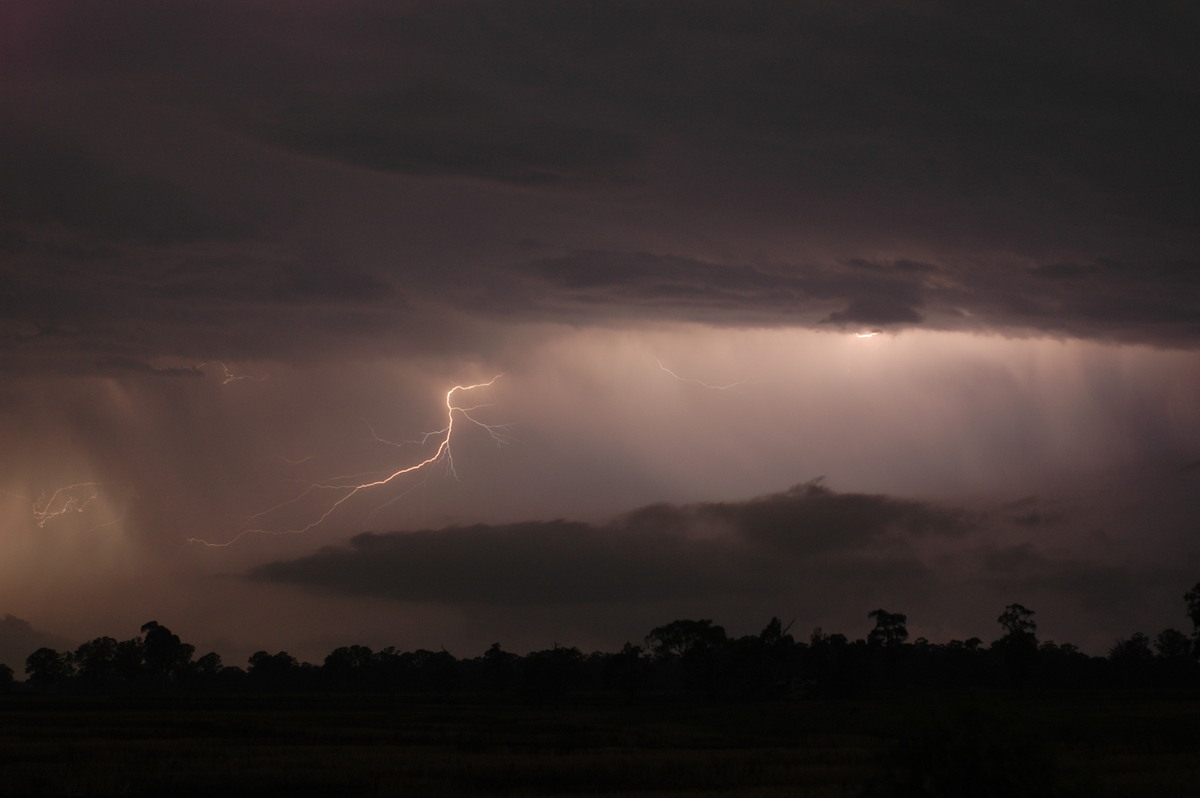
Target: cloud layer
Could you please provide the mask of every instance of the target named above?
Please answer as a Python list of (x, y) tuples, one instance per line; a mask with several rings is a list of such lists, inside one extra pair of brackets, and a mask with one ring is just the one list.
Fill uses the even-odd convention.
[[(749, 628), (762, 618), (788, 613), (807, 623), (859, 634), (867, 612), (879, 605), (907, 613), (918, 634), (939, 638), (998, 635), (991, 622), (1003, 606), (1017, 599), (1042, 611), (1043, 636), (1103, 651), (1122, 625), (1146, 624), (1151, 614), (1176, 627), (1184, 616), (1181, 595), (1192, 575), (1174, 565), (1123, 555), (1119, 542), (1089, 539), (1085, 531), (1099, 516), (1077, 507), (1058, 511), (1034, 496), (1010, 505), (971, 509), (864, 494), (840, 493), (813, 482), (787, 491), (740, 502), (648, 506), (601, 525), (562, 521), (493, 525), (363, 535), (299, 558), (258, 565), (247, 573), (253, 582), (299, 586), (319, 594), (380, 598), (408, 607), (458, 606), (468, 615), (498, 619), (496, 628), (524, 640), (526, 615), (536, 619), (547, 613), (574, 617), (574, 631), (612, 629), (614, 613), (628, 625), (653, 623), (655, 615), (685, 609), (724, 616), (733, 626)], [(1159, 520), (1181, 532), (1179, 516)]]
[(835, 4), (610, 3), (517, 3), (291, 4), (183, 3), (169, 16), (142, 2), (99, 11), (89, 3), (47, 3), (6, 11), (4, 146), (0, 152), (0, 320), (6, 368), (86, 370), (97, 358), (301, 358), (316, 347), (478, 352), (481, 338), (460, 332), (480, 316), (500, 324), (580, 318), (606, 324), (665, 319), (733, 325), (874, 326), (1047, 333), (1190, 348), (1200, 342), (1198, 216), (1197, 109), (1194, 13), (1175, 3), (1143, 3), (1135, 17), (1063, 3), (1010, 5), (990, 10), (884, 3), (848, 9)]
[(843, 578), (884, 559), (897, 572), (914, 566), (903, 557), (907, 537), (961, 533), (964, 523), (957, 514), (918, 503), (864, 495), (839, 495), (812, 484), (747, 503), (645, 507), (605, 526), (563, 521), (445, 529), (420, 532), (358, 535), (350, 540), (348, 548), (324, 549), (300, 560), (261, 565), (250, 572), (254, 579), (302, 584), (335, 592), (419, 601), (489, 604), (495, 606), (647, 602), (743, 594), (777, 596), (785, 582), (835, 570)]

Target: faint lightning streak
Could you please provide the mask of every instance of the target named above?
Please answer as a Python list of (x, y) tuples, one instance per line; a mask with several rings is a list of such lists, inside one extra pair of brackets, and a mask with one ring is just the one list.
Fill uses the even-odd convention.
[(374, 440), (381, 443), (399, 448), (404, 446), (408, 443), (419, 443), (422, 441), (395, 442), (382, 438), (367, 419), (363, 418), (361, 421), (366, 426)]
[(855, 337), (861, 339), (872, 338), (882, 334), (882, 330), (874, 329), (869, 332), (863, 333), (855, 333)]
[[(99, 495), (97, 488), (100, 483), (90, 482), (81, 482), (59, 488), (47, 498), (38, 500), (33, 506), (33, 515), (38, 527), (43, 528), (51, 520), (70, 512), (83, 512)], [(90, 489), (82, 499), (72, 492), (83, 488)]]
[(692, 383), (711, 390), (730, 390), (742, 385), (746, 384), (749, 380), (740, 380), (726, 384), (710, 384), (693, 378), (683, 377), (665, 366), (662, 361), (656, 358), (656, 362), (661, 370), (680, 382)]
[[(344, 495), (337, 499), (313, 521), (299, 528), (282, 530), (257, 528), (245, 529), (226, 543), (216, 543), (196, 538), (188, 538), (186, 542), (215, 548), (228, 547), (249, 534), (284, 535), (302, 534), (322, 524), (340, 507), (359, 493), (388, 484), (405, 475), (417, 472), (435, 463), (443, 462), (451, 474), (457, 479), (451, 447), (455, 426), (456, 413), (466, 420), (486, 430), (496, 443), (507, 443), (503, 425), (489, 425), (473, 417), (471, 412), (487, 405), (464, 407), (454, 404), (455, 393), (491, 387), (503, 375), (497, 375), (488, 381), (469, 385), (457, 385), (447, 391), (445, 397), (447, 424), (442, 429), (422, 434), (420, 442), (424, 443), (440, 436), (436, 450), (428, 457), (413, 465), (396, 470), (380, 478), (355, 484), (314, 484), (306, 488), (300, 495), (255, 515), (249, 519), (262, 517), (282, 508), (294, 504), (315, 491), (345, 491)], [(380, 442), (397, 445), (375, 435)], [(334, 477), (334, 481), (349, 477)]]
[[(228, 384), (232, 382), (244, 380), (263, 381), (267, 379), (269, 375), (263, 375), (259, 376), (253, 375), (237, 374), (230, 370), (223, 362), (217, 361), (212, 361), (212, 363), (221, 367), (223, 374), (222, 384)], [(196, 368), (201, 370), (211, 362), (206, 362), (199, 364)]]

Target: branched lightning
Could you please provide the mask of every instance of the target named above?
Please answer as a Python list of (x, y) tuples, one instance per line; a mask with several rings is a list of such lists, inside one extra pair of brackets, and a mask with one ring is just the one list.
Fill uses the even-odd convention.
[(656, 362), (660, 369), (678, 381), (682, 382), (695, 384), (707, 389), (723, 391), (735, 389), (739, 386), (747, 384), (750, 380), (740, 380), (725, 384), (710, 384), (696, 379), (681, 376), (664, 365), (661, 360), (656, 358)]
[(81, 482), (59, 488), (47, 497), (43, 494), (33, 505), (33, 517), (38, 527), (43, 528), (49, 521), (69, 513), (81, 513), (94, 501), (99, 497), (99, 483), (91, 482)]
[[(222, 362), (218, 361), (211, 361), (211, 364), (219, 366), (222, 370), (223, 374), (222, 384), (228, 384), (232, 382), (245, 380), (258, 381), (263, 381), (267, 379), (269, 375), (256, 375), (236, 374)], [(196, 368), (202, 371), (206, 365), (210, 365), (209, 361), (199, 364)]]
[[(250, 534), (283, 535), (302, 534), (322, 524), (338, 509), (360, 493), (387, 485), (404, 476), (418, 472), (435, 464), (443, 464), (449, 473), (457, 479), (451, 446), (458, 420), (469, 422), (485, 430), (497, 444), (508, 443), (507, 426), (488, 424), (472, 415), (489, 404), (462, 406), (455, 403), (455, 395), (490, 387), (503, 375), (498, 375), (487, 381), (468, 385), (456, 385), (445, 393), (446, 425), (441, 429), (424, 433), (411, 443), (425, 445), (436, 440), (437, 444), (432, 454), (417, 463), (362, 481), (355, 481), (364, 475), (345, 475), (331, 478), (325, 483), (311, 484), (295, 497), (250, 517), (247, 522), (266, 517), (279, 510), (293, 505), (314, 494), (325, 492), (340, 494), (312, 521), (302, 526), (288, 529), (246, 528), (229, 541), (219, 543), (191, 537), (186, 542), (212, 547), (227, 547)], [(394, 446), (405, 445), (380, 438), (368, 424), (368, 428), (377, 441)], [(375, 510), (372, 517), (382, 509), (400, 497), (392, 497)]]

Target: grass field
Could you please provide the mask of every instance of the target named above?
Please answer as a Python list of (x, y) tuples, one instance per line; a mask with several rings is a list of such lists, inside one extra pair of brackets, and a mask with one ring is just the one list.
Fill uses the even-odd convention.
[(702, 705), (661, 702), (635, 706), (568, 705), (542, 708), (462, 702), (433, 704), (379, 697), (247, 697), (136, 699), (12, 696), (0, 699), (0, 796), (330, 796), (808, 796), (931, 795), (1200, 796), (1200, 693), (1159, 694), (927, 696), (795, 701), (758, 705)]

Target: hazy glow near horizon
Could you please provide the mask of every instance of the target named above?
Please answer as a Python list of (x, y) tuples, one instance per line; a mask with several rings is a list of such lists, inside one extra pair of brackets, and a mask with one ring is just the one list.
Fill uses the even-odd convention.
[[(513, 349), (491, 364), (511, 373), (494, 395), (519, 442), (555, 447), (556, 471), (566, 464), (584, 478), (597, 459), (613, 458), (657, 485), (676, 484), (669, 499), (720, 497), (720, 483), (733, 495), (775, 489), (822, 474), (844, 489), (898, 491), (908, 494), (952, 493), (1008, 483), (1023, 473), (1184, 454), (1198, 445), (1195, 388), (1200, 371), (1194, 354), (1078, 341), (918, 332), (876, 337), (866, 349), (833, 334), (794, 330), (726, 330), (678, 327), (638, 331), (558, 331), (530, 349)], [(374, 362), (355, 366), (314, 366), (291, 373), (281, 391), (266, 382), (227, 384), (222, 394), (207, 383), (57, 379), (68, 404), (84, 409), (60, 427), (71, 433), (63, 439), (46, 438), (32, 425), (5, 431), (33, 467), (20, 471), (22, 484), (34, 473), (46, 476), (30, 490), (51, 497), (73, 483), (54, 484), (51, 463), (83, 459), (100, 476), (122, 463), (136, 472), (139, 455), (171, 460), (175, 453), (153, 441), (179, 437), (207, 457), (204, 434), (216, 430), (223, 445), (248, 435), (264, 451), (305, 451), (305, 440), (329, 440), (318, 428), (353, 429), (344, 452), (313, 449), (347, 464), (364, 437), (353, 423), (388, 390), (378, 378), (408, 382), (408, 400), (386, 424), (397, 429), (421, 410), (412, 399), (436, 380), (403, 367), (392, 371)], [(327, 393), (336, 382), (343, 416), (327, 401), (313, 411), (295, 397), (296, 385), (308, 384), (308, 393)], [(57, 514), (87, 507), (70, 495), (26, 519), (39, 525)], [(588, 504), (589, 514), (604, 504), (620, 511), (630, 499), (618, 494)], [(143, 445), (124, 452), (104, 442), (134, 435)], [(698, 479), (704, 489), (676, 496), (679, 487)], [(212, 462), (215, 473), (242, 465)], [(138, 487), (117, 476), (115, 483), (133, 491)], [(471, 478), (487, 483), (487, 476), (470, 468)], [(192, 486), (211, 493), (203, 478)], [(361, 471), (379, 468), (372, 458)], [(738, 485), (737, 474), (754, 475)]]
[[(8, 415), (3, 435), (23, 462), (7, 461), (1, 555), (5, 576), (38, 573), (39, 588), (27, 577), (4, 579), (0, 602), (9, 612), (69, 631), (90, 634), (102, 612), (146, 612), (104, 596), (115, 584), (156, 566), (176, 575), (139, 598), (168, 607), (179, 605), (168, 586), (270, 559), (295, 556), (368, 529), (383, 531), (564, 517), (599, 520), (643, 504), (745, 499), (821, 477), (835, 490), (954, 500), (1014, 500), (1062, 480), (1086, 478), (1105, 464), (1163, 461), (1183, 464), (1200, 446), (1200, 412), (1195, 401), (1200, 367), (1194, 354), (1078, 341), (910, 331), (864, 339), (804, 330), (672, 326), (638, 330), (533, 329), (491, 361), (431, 370), (419, 363), (315, 364), (300, 368), (261, 363), (244, 365), (272, 379), (253, 381), (53, 378), (53, 391), (28, 380), (25, 402), (44, 405), (21, 425)], [(466, 426), (455, 433), (457, 479), (439, 470), (377, 496), (366, 506), (330, 517), (329, 503), (308, 508), (312, 532), (301, 540), (246, 540), (236, 550), (179, 549), (186, 538), (229, 539), (242, 518), (296, 498), (297, 490), (337, 474), (388, 467), (360, 420), (368, 415), (391, 430), (429, 428), (429, 404), (455, 372), (471, 374), (494, 369), (507, 375), (489, 389), (495, 416), (511, 424), (512, 447), (495, 448), (492, 429)], [(90, 480), (107, 486), (60, 517), (70, 501), (31, 513), (32, 501), (63, 487), (55, 463), (86, 463)], [(88, 611), (76, 618), (79, 595), (55, 601), (83, 572), (93, 586)], [(320, 454), (287, 462), (280, 455), (306, 451)], [(386, 478), (366, 481), (385, 492), (393, 487)], [(123, 512), (105, 496), (129, 496)]]

